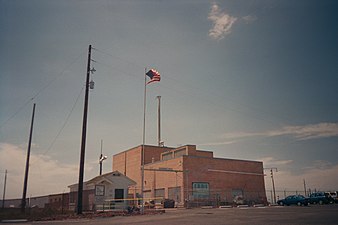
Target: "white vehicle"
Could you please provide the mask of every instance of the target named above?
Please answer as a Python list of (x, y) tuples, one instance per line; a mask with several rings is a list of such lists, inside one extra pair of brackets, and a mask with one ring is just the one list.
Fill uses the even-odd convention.
[(337, 193), (338, 193), (337, 191), (332, 191), (334, 192), (326, 192), (329, 193), (334, 200), (335, 203), (338, 203), (338, 197)]

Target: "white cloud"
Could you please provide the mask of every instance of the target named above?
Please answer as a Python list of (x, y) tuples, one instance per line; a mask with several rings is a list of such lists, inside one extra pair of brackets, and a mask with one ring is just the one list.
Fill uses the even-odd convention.
[(205, 143), (197, 144), (200, 146), (213, 146), (226, 145), (235, 143), (235, 141), (225, 141), (223, 142), (215, 142)]
[(216, 142), (202, 143), (198, 145), (205, 146), (211, 146), (226, 145), (236, 143), (242, 140), (247, 138), (258, 137), (269, 137), (284, 136), (288, 135), (297, 140), (303, 141), (313, 139), (333, 137), (338, 137), (338, 123), (320, 123), (316, 124), (312, 124), (300, 126), (285, 126), (275, 130), (270, 130), (259, 132), (231, 132), (223, 134), (222, 138), (226, 140)]
[(282, 133), (293, 135), (294, 135), (296, 139), (303, 140), (313, 139), (327, 137), (338, 136), (338, 124), (336, 123), (320, 123), (318, 124), (314, 124), (302, 126), (287, 126), (283, 128)]
[[(78, 167), (77, 163), (73, 165), (71, 164), (64, 164), (45, 155), (38, 155), (31, 153), (28, 181), (27, 197), (32, 196), (40, 196), (55, 193), (59, 193), (70, 190), (66, 187), (69, 185), (77, 182), (78, 176)], [(26, 149), (22, 146), (18, 146), (6, 143), (0, 143), (0, 166), (1, 172), (6, 169), (8, 170), (6, 194), (6, 198), (21, 198), (22, 196), (23, 184), (26, 161)], [(90, 170), (92, 165), (86, 165), (86, 170)], [(33, 147), (31, 152), (35, 150)]]
[(257, 20), (257, 17), (253, 15), (249, 15), (242, 17), (242, 20), (244, 20), (244, 22), (248, 24), (252, 23)]
[(257, 159), (257, 161), (262, 161), (265, 168), (266, 167), (275, 167), (281, 165), (287, 165), (292, 163), (294, 161), (292, 160), (277, 160), (272, 157), (263, 157), (265, 158)]
[(239, 132), (227, 133), (223, 136), (227, 139), (239, 139), (257, 136), (270, 137), (286, 135), (290, 135), (298, 140), (305, 140), (321, 138), (338, 136), (338, 123), (319, 123), (317, 124), (312, 124), (300, 126), (285, 126), (277, 130), (271, 130), (260, 132)]
[(211, 7), (211, 11), (209, 12), (208, 19), (213, 22), (213, 26), (209, 31), (209, 35), (212, 39), (219, 40), (223, 39), (227, 34), (231, 33), (231, 29), (234, 23), (237, 19), (236, 17), (233, 17), (229, 15), (222, 11), (216, 3), (213, 3)]

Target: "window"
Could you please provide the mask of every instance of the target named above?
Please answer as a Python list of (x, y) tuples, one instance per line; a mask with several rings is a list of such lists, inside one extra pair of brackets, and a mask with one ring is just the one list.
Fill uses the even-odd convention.
[(166, 153), (162, 154), (162, 160), (167, 160), (172, 159), (172, 152), (168, 152), (170, 153)]
[(193, 197), (196, 199), (205, 199), (209, 198), (209, 183), (205, 182), (193, 182), (193, 186), (192, 184), (193, 190)]
[[(122, 202), (122, 198), (123, 200), (124, 198), (124, 189), (115, 189), (115, 202)], [(121, 199), (121, 200), (117, 200), (120, 199)]]
[(95, 195), (98, 196), (104, 196), (105, 194), (105, 186), (103, 185), (96, 185), (95, 188)]
[(172, 199), (176, 201), (174, 202), (180, 202), (181, 200), (181, 187), (170, 187), (172, 188), (168, 188), (168, 195), (169, 199)]
[(163, 188), (159, 189), (155, 189), (155, 203), (162, 203), (160, 202), (164, 199), (165, 195), (165, 189)]

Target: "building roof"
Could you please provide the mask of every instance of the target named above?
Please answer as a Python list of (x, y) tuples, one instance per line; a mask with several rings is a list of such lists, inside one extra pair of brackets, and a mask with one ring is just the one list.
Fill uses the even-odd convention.
[[(112, 172), (106, 173), (95, 177), (85, 182), (84, 181), (84, 186), (90, 184), (95, 183), (93, 184), (99, 183), (103, 181), (105, 181), (111, 184), (113, 184), (114, 183), (112, 179), (112, 177), (123, 177), (123, 179), (127, 180), (130, 186), (131, 185), (136, 185), (136, 182), (128, 177), (124, 175), (118, 171), (114, 171)], [(77, 183), (75, 184), (69, 185), (68, 188), (73, 188), (78, 185)]]
[[(169, 151), (171, 150), (176, 148), (165, 146), (163, 146), (159, 147), (161, 146), (151, 145), (143, 145), (147, 148), (152, 148), (167, 149), (165, 150)], [(142, 148), (142, 144), (131, 148), (118, 153), (113, 155), (114, 156), (116, 156), (124, 153), (130, 151), (137, 149), (141, 149)]]

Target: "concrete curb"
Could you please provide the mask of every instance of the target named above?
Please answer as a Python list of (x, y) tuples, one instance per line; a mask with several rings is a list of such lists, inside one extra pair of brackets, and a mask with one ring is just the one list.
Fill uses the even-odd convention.
[(29, 221), (26, 219), (9, 219), (7, 220), (1, 220), (0, 223), (24, 223)]
[(229, 205), (227, 206), (219, 206), (220, 209), (225, 208), (233, 208), (233, 207)]
[(248, 205), (239, 205), (236, 207), (241, 208), (248, 208), (250, 206)]

